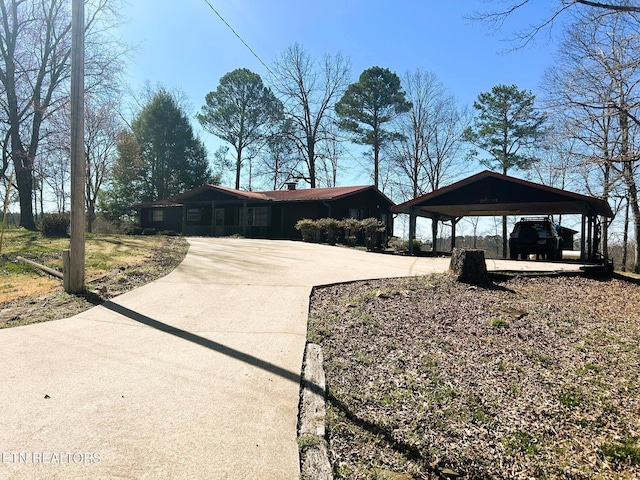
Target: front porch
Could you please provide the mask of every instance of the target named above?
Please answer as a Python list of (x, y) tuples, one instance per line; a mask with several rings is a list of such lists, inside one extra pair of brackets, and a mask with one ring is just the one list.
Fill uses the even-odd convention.
[(199, 205), (189, 204), (183, 205), (182, 212), (183, 225), (182, 232), (189, 236), (205, 236), (222, 237), (236, 235), (256, 238), (267, 237), (270, 231), (271, 211), (271, 206), (250, 206), (245, 203), (241, 206), (235, 205), (222, 205), (214, 203), (209, 205)]

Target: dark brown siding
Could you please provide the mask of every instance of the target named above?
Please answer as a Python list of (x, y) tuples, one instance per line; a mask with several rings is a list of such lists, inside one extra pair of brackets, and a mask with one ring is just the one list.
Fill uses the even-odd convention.
[[(152, 222), (153, 215), (152, 211), (159, 207), (142, 207), (141, 212), (141, 227), (162, 230), (172, 230), (190, 235), (225, 235), (240, 233), (250, 237), (264, 237), (276, 239), (286, 239), (301, 240), (301, 233), (295, 229), (296, 223), (303, 218), (315, 220), (329, 217), (341, 220), (353, 215), (359, 219), (372, 217), (381, 220), (386, 217), (389, 226), (391, 203), (376, 191), (368, 189), (335, 200), (327, 201), (320, 200), (260, 201), (233, 199), (227, 193), (214, 191), (203, 191), (184, 201), (185, 216), (189, 209), (197, 209), (201, 212), (199, 219), (186, 220), (187, 229), (183, 233), (183, 207), (164, 207), (164, 220), (160, 222)], [(240, 212), (245, 203), (248, 208), (269, 207), (269, 226), (242, 226)], [(212, 225), (213, 212), (212, 203), (217, 208), (225, 208), (224, 225)]]
[(382, 219), (387, 216), (386, 222), (389, 227), (388, 235), (393, 235), (390, 211), (391, 204), (385, 199), (378, 195), (375, 191), (369, 190), (340, 199), (326, 202), (293, 202), (281, 204), (273, 207), (283, 210), (284, 226), (282, 233), (282, 238), (301, 240), (301, 233), (294, 228), (297, 221), (307, 218), (314, 220), (328, 217), (340, 220), (350, 217), (351, 213), (357, 213), (358, 219), (372, 218)]
[[(140, 214), (140, 225), (142, 229), (153, 228), (157, 231), (168, 230), (172, 230), (181, 233), (182, 231), (182, 207), (178, 206), (176, 207), (164, 207), (142, 208)], [(154, 210), (158, 211), (162, 211), (163, 219), (162, 221), (153, 221), (153, 214)]]

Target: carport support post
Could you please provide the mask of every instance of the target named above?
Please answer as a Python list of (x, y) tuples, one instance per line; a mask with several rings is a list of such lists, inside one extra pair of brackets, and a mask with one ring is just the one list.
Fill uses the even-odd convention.
[(409, 214), (409, 254), (412, 255), (414, 254), (414, 242), (416, 234), (416, 223), (417, 213), (416, 208), (412, 207)]
[(581, 223), (581, 252), (580, 257), (581, 261), (585, 261), (585, 252), (586, 240), (585, 236), (586, 232), (586, 217), (584, 213), (582, 214)]
[(452, 221), (452, 232), (451, 245), (451, 249), (452, 253), (455, 248), (456, 244), (456, 228), (457, 224), (462, 218), (463, 217), (460, 217), (456, 218), (452, 218), (451, 223)]
[(432, 218), (432, 251), (434, 258), (437, 254), (437, 239), (438, 223), (440, 216), (435, 214)]
[(589, 235), (587, 238), (587, 245), (589, 245), (589, 261), (595, 261), (596, 257), (595, 245), (593, 241), (595, 225), (595, 219), (593, 215), (589, 215)]
[(451, 244), (451, 250), (452, 252), (455, 247), (456, 239), (455, 241), (456, 233), (456, 223), (455, 219), (452, 219), (452, 225)]

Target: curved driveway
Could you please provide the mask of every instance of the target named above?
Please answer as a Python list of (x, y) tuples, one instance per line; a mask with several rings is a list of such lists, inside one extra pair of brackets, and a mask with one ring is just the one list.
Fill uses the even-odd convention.
[(23, 479), (299, 479), (296, 429), (300, 370), (305, 340), (309, 295), (312, 286), (361, 279), (419, 275), (448, 269), (449, 260), (392, 256), (298, 242), (236, 239), (190, 238), (191, 249), (183, 263), (168, 276), (69, 319), (0, 330), (0, 478)]

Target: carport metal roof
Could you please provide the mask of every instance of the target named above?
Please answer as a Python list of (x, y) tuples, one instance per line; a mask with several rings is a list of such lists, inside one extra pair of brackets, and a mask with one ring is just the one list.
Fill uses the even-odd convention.
[(543, 215), (560, 214), (582, 214), (588, 216), (600, 215), (609, 218), (614, 217), (609, 204), (603, 200), (531, 182), (489, 171), (484, 171), (475, 175), (393, 207), (392, 212), (411, 214), (445, 221), (467, 216)]

